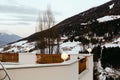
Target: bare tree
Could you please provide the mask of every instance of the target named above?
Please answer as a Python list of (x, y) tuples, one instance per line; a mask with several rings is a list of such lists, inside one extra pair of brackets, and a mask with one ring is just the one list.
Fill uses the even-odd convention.
[[(41, 42), (41, 40), (37, 40), (36, 43), (36, 48), (37, 48), (39, 52), (37, 53), (44, 53), (45, 52), (44, 48), (43, 44), (44, 46), (44, 38)], [(36, 32), (39, 32), (44, 30), (43, 18), (40, 14), (38, 21), (39, 21), (38, 26), (36, 26)], [(40, 47), (40, 45), (41, 45), (41, 46)]]
[[(57, 33), (52, 29), (51, 30), (47, 30), (49, 31), (45, 33), (48, 34), (48, 36), (42, 39), (43, 40), (38, 40), (37, 42), (37, 46), (40, 50), (40, 53), (47, 53), (52, 54), (54, 50), (55, 42), (56, 41), (60, 41), (58, 39), (57, 40), (55, 36), (57, 35), (54, 35), (55, 34)], [(43, 15), (39, 17), (39, 25), (37, 27), (37, 31), (36, 29), (37, 32), (42, 31), (48, 29), (49, 29), (53, 26), (55, 25), (55, 19), (51, 10), (50, 6), (49, 5), (47, 9), (43, 14)], [(53, 36), (49, 36), (49, 32), (50, 33), (52, 33), (53, 34)], [(57, 43), (58, 46), (58, 42)]]
[[(52, 13), (50, 7), (48, 7), (46, 18), (47, 17), (46, 21), (47, 19), (47, 27), (49, 28), (55, 24), (55, 21)], [(50, 38), (49, 36), (48, 41), (49, 45), (48, 46), (49, 50), (49, 54), (53, 52), (53, 48), (54, 44), (53, 46), (55, 40)]]

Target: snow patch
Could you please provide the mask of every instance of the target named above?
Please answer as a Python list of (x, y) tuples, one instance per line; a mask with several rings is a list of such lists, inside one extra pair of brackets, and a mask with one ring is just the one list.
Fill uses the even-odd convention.
[(15, 46), (13, 45), (17, 46), (21, 46), (27, 42), (26, 39), (25, 41), (21, 41), (13, 44), (10, 46)]
[(76, 54), (78, 54), (81, 49), (82, 51), (83, 47), (82, 47), (80, 42), (67, 42), (65, 43), (64, 43), (60, 45), (60, 49), (61, 53)]
[(114, 5), (115, 4), (113, 4), (108, 7), (111, 9), (112, 9)]
[(0, 52), (3, 51), (3, 48), (0, 48)]
[(106, 48), (111, 47), (120, 47), (120, 38), (117, 38), (119, 39), (115, 39), (113, 42), (109, 43), (105, 43), (103, 46), (102, 44), (102, 48), (104, 45)]
[(119, 38), (116, 40), (120, 42), (120, 38)]
[(120, 18), (120, 15), (112, 15), (110, 16), (105, 16), (97, 19), (98, 22), (104, 22), (113, 20), (118, 19)]
[(105, 71), (109, 73), (113, 73), (114, 72), (111, 68), (107, 67), (106, 66)]
[[(3, 48), (0, 48), (1, 53), (2, 52), (26, 52), (26, 48), (29, 48), (30, 50), (35, 48), (35, 42), (32, 42), (28, 43), (27, 40), (25, 40), (23, 41), (17, 42), (9, 45), (5, 45)], [(7, 50), (3, 51), (4, 50), (2, 49), (6, 47), (11, 47)]]
[(13, 52), (11, 51), (17, 52), (21, 51), (16, 47), (15, 47), (10, 49), (6, 52)]
[[(33, 51), (30, 53), (38, 53), (41, 51), (39, 50), (34, 50), (35, 47), (35, 42), (29, 42), (27, 40), (21, 41), (11, 44), (7, 45), (6, 45), (0, 48), (0, 51), (3, 52), (24, 52), (27, 50), (25, 49), (29, 47), (31, 51), (32, 49)], [(80, 51), (83, 51), (88, 48), (88, 45), (86, 45), (83, 46), (81, 42), (74, 42), (76, 41), (70, 42), (71, 41), (63, 43), (61, 41), (60, 46), (60, 52), (62, 53), (75, 54), (79, 54)], [(107, 47), (120, 47), (120, 38), (117, 39), (111, 43), (106, 43), (103, 45), (102, 44), (102, 48), (103, 46)], [(92, 49), (94, 46), (95, 45), (89, 44), (89, 47), (90, 45)], [(3, 51), (4, 48), (9, 48), (5, 51)], [(54, 49), (54, 54), (56, 51), (56, 46)], [(75, 37), (78, 38), (78, 36)], [(46, 50), (48, 50), (47, 48)]]
[(105, 46), (106, 48), (111, 47), (120, 47), (120, 45), (118, 44), (106, 43), (106, 44), (102, 46)]
[(88, 25), (88, 23), (81, 23), (81, 25)]

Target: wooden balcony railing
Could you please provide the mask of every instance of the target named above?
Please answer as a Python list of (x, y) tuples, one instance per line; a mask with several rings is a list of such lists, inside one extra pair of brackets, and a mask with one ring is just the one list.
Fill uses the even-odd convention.
[[(43, 64), (52, 63), (58, 63), (63, 62), (63, 59), (61, 59), (61, 54), (36, 54), (37, 58), (36, 64), (37, 63)], [(71, 59), (70, 58), (70, 55), (69, 58), (67, 60)]]
[(18, 62), (18, 53), (0, 53), (0, 61), (3, 62)]
[[(36, 59), (37, 57), (36, 63), (41, 64), (55, 63), (58, 63), (63, 62), (63, 59), (61, 59), (61, 54), (36, 54)], [(0, 53), (0, 61), (5, 62), (19, 62), (19, 54), (17, 53)], [(70, 56), (69, 56), (67, 60), (71, 59), (70, 58)], [(26, 58), (27, 58), (27, 57), (26, 56)]]
[(86, 68), (86, 64), (87, 58), (84, 58), (80, 60), (79, 63), (79, 74), (85, 70)]

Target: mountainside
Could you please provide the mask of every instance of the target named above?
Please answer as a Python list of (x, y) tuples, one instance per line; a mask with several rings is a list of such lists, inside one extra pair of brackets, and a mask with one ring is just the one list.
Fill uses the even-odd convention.
[[(42, 42), (43, 39), (48, 38), (55, 39), (64, 36), (68, 38), (63, 41), (64, 42), (71, 41), (78, 41), (82, 43), (83, 45), (86, 44), (92, 43), (93, 44), (100, 44), (104, 45), (105, 43), (110, 44), (112, 44), (109, 42), (113, 42), (113, 45), (116, 39), (120, 37), (120, 4), (120, 0), (112, 0), (104, 4), (97, 7), (92, 8), (88, 10), (73, 16), (61, 22), (49, 29), (39, 32), (33, 34), (29, 36), (18, 41), (16, 42), (23, 41), (29, 41), (26, 43), (33, 42), (39, 40)], [(118, 44), (115, 44), (119, 46), (120, 45), (119, 41)], [(24, 46), (26, 44), (25, 42)], [(78, 53), (77, 51), (76, 53)]]
[(92, 38), (100, 37), (101, 38), (105, 40), (106, 41), (111, 41), (108, 39), (112, 38), (110, 39), (114, 38), (119, 37), (120, 33), (120, 10), (119, 12), (120, 8), (120, 0), (112, 0), (104, 4), (97, 7), (92, 8), (88, 10), (78, 14), (66, 19), (63, 21), (59, 23), (51, 28), (50, 29), (35, 33), (36, 34), (32, 34), (32, 35), (25, 38), (22, 40), (34, 41), (39, 39), (40, 40), (46, 37), (50, 37), (53, 38), (51, 37), (57, 38), (59, 36), (67, 36), (68, 38), (68, 40), (72, 41), (74, 40), (83, 42), (81, 41), (82, 39), (86, 40), (86, 37), (89, 38), (92, 36)]
[(120, 15), (120, 10), (119, 12), (120, 6), (120, 0), (111, 0), (111, 1), (97, 7), (92, 8), (88, 10), (78, 14), (67, 19), (58, 24), (57, 26), (65, 26), (66, 24), (66, 26), (70, 25), (71, 26), (76, 24), (83, 25), (80, 23), (85, 23), (94, 22), (94, 20), (95, 20), (102, 17), (109, 15)]
[(120, 36), (120, 10), (119, 12), (120, 6), (120, 0), (111, 0), (111, 1), (97, 7), (92, 8), (84, 12), (80, 13), (65, 20), (61, 22), (55, 26), (59, 30), (62, 35), (65, 35), (69, 37), (68, 41), (69, 40), (73, 41), (71, 40), (81, 41), (81, 39), (83, 39), (87, 41), (87, 39), (92, 39), (98, 37), (99, 37), (106, 41), (109, 41), (110, 37), (112, 39), (117, 37)]
[(4, 45), (14, 41), (16, 41), (22, 38), (22, 37), (19, 36), (11, 33), (7, 32), (0, 31), (0, 45)]

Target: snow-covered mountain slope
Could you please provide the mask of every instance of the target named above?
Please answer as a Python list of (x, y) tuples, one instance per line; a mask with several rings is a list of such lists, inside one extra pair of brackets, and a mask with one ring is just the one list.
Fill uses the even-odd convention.
[[(16, 52), (21, 53), (26, 52), (26, 49), (29, 48), (30, 49), (30, 53), (39, 53), (39, 49), (38, 51), (35, 47), (35, 44), (37, 43), (33, 42), (29, 42), (26, 40), (22, 40), (24, 41), (21, 41), (10, 44), (3, 46), (0, 48), (0, 52)], [(60, 52), (63, 53), (73, 54), (77, 54), (80, 52), (78, 51), (83, 51), (83, 49), (86, 49), (87, 51), (88, 45), (83, 46), (81, 42), (64, 42), (66, 43), (61, 43), (60, 48)], [(111, 43), (107, 43), (101, 46), (110, 47), (120, 47), (120, 38), (118, 38), (118, 39), (114, 41)], [(95, 46), (93, 45), (90, 47), (92, 48)]]
[[(64, 36), (64, 35), (70, 39), (67, 41), (69, 42), (63, 43), (60, 45), (62, 50), (61, 51), (67, 50), (71, 50), (66, 52), (71, 53), (79, 53), (77, 52), (83, 49), (83, 45), (81, 45), (81, 43), (88, 44), (88, 43), (91, 38), (91, 42), (95, 43), (99, 43), (100, 45), (100, 41), (103, 40), (105, 44), (103, 45), (108, 47), (111, 46), (119, 46), (120, 43), (119, 38), (117, 42), (113, 40), (115, 39), (112, 38), (116, 38), (120, 37), (120, 0), (112, 0), (102, 5), (95, 7), (83, 12), (66, 19), (63, 21), (59, 23), (51, 28), (50, 29), (35, 33), (21, 40), (21, 41), (23, 40), (28, 41), (28, 43), (23, 43), (26, 44), (33, 44), (34, 47), (36, 45), (34, 44), (29, 42), (33, 42), (39, 40), (37, 39), (42, 40), (44, 38), (52, 37), (56, 38), (58, 35), (62, 35), (60, 37)], [(95, 41), (93, 39), (93, 38), (99, 41), (99, 42)], [(80, 41), (78, 42), (73, 42), (75, 41)], [(69, 41), (73, 41), (72, 43), (70, 42)], [(10, 43), (11, 49), (12, 47)], [(110, 43), (111, 40), (112, 43)], [(25, 50), (24, 47), (23, 50)], [(29, 45), (31, 46), (33, 45)], [(56, 32), (53, 32), (54, 31)], [(109, 41), (108, 40), (109, 38)], [(23, 45), (22, 46), (23, 48)], [(87, 46), (86, 47), (87, 49)]]
[[(92, 8), (88, 10), (73, 16), (64, 20), (56, 25), (55, 27), (58, 28), (58, 29), (62, 35), (64, 35), (69, 36), (69, 40), (74, 40), (81, 41), (81, 37), (84, 37), (86, 39), (90, 39), (91, 37), (91, 36), (95, 39), (97, 37), (102, 37), (108, 41), (108, 38), (115, 38), (114, 35), (117, 36), (117, 35), (120, 36), (120, 28), (119, 30), (120, 26), (120, 10), (119, 12), (120, 6), (120, 0), (112, 0), (108, 2), (99, 6), (95, 7)], [(79, 36), (77, 40), (76, 37), (76, 36)], [(108, 33), (109, 35), (109, 36), (107, 35)]]
[(0, 52), (20, 52), (18, 53), (22, 52), (26, 52), (26, 50), (27, 48), (34, 49), (34, 44), (35, 46), (34, 42), (29, 43), (26, 41), (20, 41), (18, 42), (17, 42), (3, 46), (0, 48)]
[[(35, 49), (35, 42), (29, 42), (25, 40), (21, 41), (14, 43), (3, 46), (2, 47), (1, 49), (0, 47), (0, 52), (17, 52), (21, 53), (26, 52), (26, 49), (29, 48), (31, 53), (39, 53), (39, 50)], [(66, 53), (70, 53), (77, 54), (82, 47), (81, 45), (80, 47), (80, 42), (65, 42), (67, 43), (63, 43), (60, 45), (60, 49), (61, 53), (68, 52)]]
[(21, 39), (22, 37), (19, 36), (12, 33), (8, 31), (0, 31), (0, 45), (4, 45), (17, 40)]
[(88, 25), (91, 21), (91, 23), (95, 21), (93, 20), (99, 19), (97, 18), (101, 18), (105, 16), (116, 15), (120, 15), (120, 10), (119, 12), (120, 6), (120, 0), (112, 0), (99, 6), (94, 7), (81, 13), (75, 15), (66, 19), (58, 24), (57, 26), (60, 26), (58, 27), (63, 26), (70, 25), (67, 27), (77, 24), (81, 25), (79, 24), (81, 23), (88, 23)]
[[(59, 34), (61, 38), (63, 36), (69, 37), (67, 41), (78, 41), (86, 44), (87, 43), (91, 40), (92, 43), (100, 43), (101, 40), (108, 41), (106, 42), (112, 41), (111, 39), (120, 37), (120, 0), (112, 0), (108, 2), (99, 6), (95, 7), (92, 8), (88, 10), (73, 16), (64, 20), (51, 28), (47, 30), (42, 31), (37, 33), (35, 33), (30, 36), (29, 36), (23, 40), (25, 40), (34, 41), (39, 39), (43, 40), (41, 39), (48, 37), (53, 37), (53, 34), (55, 39)], [(53, 32), (54, 31), (56, 32)]]

